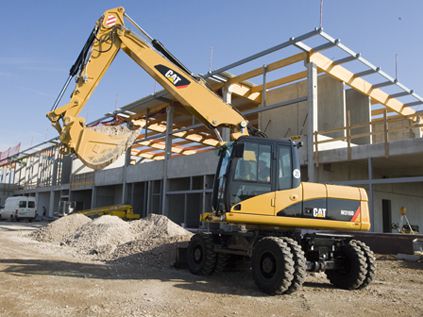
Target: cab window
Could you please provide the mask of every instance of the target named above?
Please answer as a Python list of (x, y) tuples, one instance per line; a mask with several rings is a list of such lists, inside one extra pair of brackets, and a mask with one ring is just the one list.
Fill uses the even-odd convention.
[(278, 188), (281, 189), (285, 189), (292, 188), (292, 166), (291, 151), (291, 147), (289, 146), (279, 146), (278, 151)]
[(19, 208), (26, 208), (27, 206), (27, 202), (25, 201), (19, 201)]
[(271, 145), (254, 143), (245, 143), (244, 148), (243, 157), (236, 159), (234, 167), (235, 168), (229, 192), (230, 202), (231, 206), (249, 198), (271, 191)]
[(243, 157), (238, 160), (235, 171), (234, 179), (240, 181), (248, 181), (255, 182), (270, 183), (270, 176), (271, 154), (271, 145), (261, 145), (254, 143), (246, 143), (244, 150)]

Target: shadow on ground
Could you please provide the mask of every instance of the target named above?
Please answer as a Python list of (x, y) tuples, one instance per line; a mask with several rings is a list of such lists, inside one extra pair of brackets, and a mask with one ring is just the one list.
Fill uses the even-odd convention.
[[(187, 269), (176, 269), (170, 266), (164, 266), (157, 263), (151, 264), (151, 259), (157, 258), (159, 255), (163, 255), (163, 251), (169, 249), (169, 245), (165, 245), (140, 254), (135, 254), (104, 263), (86, 263), (57, 260), (25, 259), (0, 259), (0, 272), (10, 274), (17, 276), (38, 275), (44, 275), (61, 277), (82, 278), (88, 278), (110, 280), (157, 280), (165, 282), (172, 282), (176, 288), (207, 293), (261, 297), (266, 295), (257, 290), (250, 272), (248, 265), (243, 264), (240, 268), (229, 272), (217, 273), (210, 276), (198, 276), (191, 274)], [(321, 288), (333, 288), (330, 284), (314, 282), (305, 282), (304, 287)], [(143, 259), (150, 259), (149, 263), (143, 263)]]

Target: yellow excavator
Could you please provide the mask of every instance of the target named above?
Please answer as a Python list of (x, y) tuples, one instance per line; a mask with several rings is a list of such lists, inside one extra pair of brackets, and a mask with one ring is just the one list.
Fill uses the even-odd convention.
[[(122, 154), (130, 146), (140, 130), (148, 123), (139, 113), (122, 119), (125, 125), (116, 127), (87, 127), (84, 119), (78, 116), (88, 99), (117, 54), (121, 49), (169, 92), (175, 99), (215, 133), (221, 144), (219, 152), (220, 157), (214, 183), (211, 212), (202, 213), (203, 230), (193, 236), (186, 251), (186, 261), (192, 274), (207, 275), (224, 270), (230, 260), (241, 257), (250, 259), (253, 277), (258, 288), (269, 294), (282, 294), (295, 292), (302, 286), (307, 272), (324, 271), (332, 284), (345, 289), (358, 289), (366, 287), (374, 278), (376, 265), (374, 255), (367, 245), (350, 235), (316, 232), (316, 230), (347, 231), (368, 231), (370, 227), (367, 193), (361, 188), (302, 182), (298, 152), (299, 144), (289, 139), (270, 139), (249, 124), (243, 116), (208, 88), (204, 79), (193, 74), (158, 41), (151, 37), (127, 15), (121, 6), (105, 12), (97, 22), (75, 63), (71, 68), (69, 78), (47, 116), (57, 130), (66, 152), (76, 154), (87, 166), (97, 169), (105, 167)], [(68, 103), (58, 108), (59, 103), (73, 76), (77, 76), (75, 88)], [(231, 142), (223, 142), (218, 129), (224, 127), (231, 130)], [(125, 26), (125, 20), (130, 22), (143, 36), (138, 36)]]

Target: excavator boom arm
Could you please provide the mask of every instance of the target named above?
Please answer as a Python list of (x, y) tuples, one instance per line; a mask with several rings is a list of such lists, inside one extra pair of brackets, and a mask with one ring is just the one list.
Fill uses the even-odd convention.
[(193, 77), (181, 63), (162, 47), (158, 40), (152, 40), (152, 44), (156, 49), (124, 26), (124, 12), (123, 7), (107, 10), (97, 22), (95, 27), (69, 75), (74, 75), (79, 71), (75, 88), (68, 103), (48, 113), (47, 116), (58, 131), (62, 142), (68, 150), (75, 153), (87, 165), (96, 169), (101, 168), (109, 164), (132, 144), (137, 131), (124, 130), (123, 136), (113, 131), (109, 134), (105, 133), (104, 129), (91, 129), (85, 126), (85, 120), (78, 116), (117, 54), (121, 49), (161, 85), (182, 105), (210, 128), (226, 127), (231, 128), (232, 138), (236, 139), (243, 135), (248, 135), (247, 128), (247, 122), (243, 116), (207, 87), (204, 81)]

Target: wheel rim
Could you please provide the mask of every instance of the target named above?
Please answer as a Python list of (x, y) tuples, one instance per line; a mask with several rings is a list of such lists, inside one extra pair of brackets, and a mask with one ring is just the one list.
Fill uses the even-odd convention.
[(194, 250), (193, 255), (194, 260), (196, 263), (200, 263), (202, 259), (203, 255), (202, 249), (200, 247), (196, 247)]
[(261, 266), (260, 264), (261, 271), (264, 277), (269, 278), (270, 278), (275, 274), (276, 268), (276, 260), (273, 254), (272, 254), (268, 252), (264, 254), (263, 254), (261, 258)]

